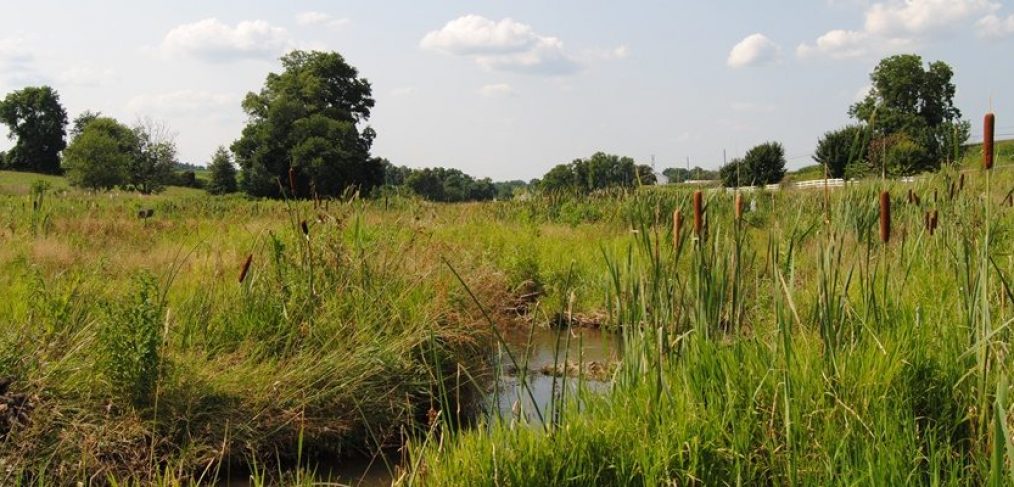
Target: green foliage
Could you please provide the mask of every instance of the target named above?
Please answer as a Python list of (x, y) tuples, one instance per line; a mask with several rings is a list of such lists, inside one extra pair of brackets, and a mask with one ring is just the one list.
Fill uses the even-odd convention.
[(208, 168), (211, 173), (211, 178), (206, 188), (209, 193), (218, 195), (230, 193), (237, 191), (237, 181), (236, 179), (237, 171), (227, 150), (221, 145), (214, 153), (208, 166)]
[(668, 179), (668, 183), (672, 184), (684, 182), (688, 180), (714, 180), (719, 179), (718, 172), (706, 170), (698, 166), (696, 166), (689, 170), (677, 167), (664, 169), (661, 173)]
[(127, 177), (125, 182), (128, 187), (143, 194), (160, 193), (173, 178), (175, 167), (177, 163), (177, 151), (174, 139), (168, 128), (164, 123), (149, 120), (138, 122), (133, 129), (136, 142), (132, 156), (127, 165)]
[(498, 197), (498, 188), (489, 178), (477, 179), (456, 169), (438, 168), (412, 169), (405, 167), (396, 167), (388, 163), (385, 179), (392, 185), (403, 185), (416, 194), (430, 201), (447, 202), (488, 201)]
[(87, 110), (80, 114), (73, 120), (71, 129), (69, 134), (72, 139), (83, 133), (84, 129), (89, 123), (102, 116), (101, 112), (94, 112)]
[(165, 304), (157, 280), (149, 274), (143, 273), (134, 278), (133, 284), (135, 293), (131, 299), (106, 305), (105, 321), (100, 331), (101, 357), (100, 364), (104, 374), (117, 394), (126, 399), (135, 407), (142, 408), (149, 406), (153, 403), (161, 365), (159, 352), (160, 348), (162, 323), (165, 312)]
[(783, 147), (779, 142), (768, 142), (751, 148), (742, 159), (735, 159), (721, 168), (719, 172), (724, 186), (728, 187), (743, 186), (755, 186), (780, 183), (786, 174), (785, 166), (786, 162)]
[(81, 134), (75, 137), (64, 153), (64, 164), (68, 180), (72, 185), (94, 190), (107, 190), (127, 183), (128, 169), (137, 147), (136, 134), (130, 129), (109, 117), (99, 117), (86, 124)]
[(67, 147), (65, 139), (65, 128), (67, 124), (67, 114), (60, 102), (58, 92), (47, 86), (29, 87), (8, 94), (4, 100), (0, 101), (0, 122), (8, 126), (11, 139), (16, 138), (17, 142), (6, 156), (6, 168), (15, 170), (55, 174), (61, 173), (59, 153)]
[(315, 192), (320, 195), (340, 196), (347, 187), (355, 187), (365, 192), (383, 183), (383, 167), (379, 160), (369, 158), (369, 151), (376, 133), (370, 127), (360, 130), (359, 124), (368, 120), (374, 103), (369, 82), (364, 78), (336, 52), (294, 51), (282, 57), (283, 72), (269, 74), (260, 93), (249, 93), (242, 105), (250, 119), (240, 139), (231, 146), (242, 171), (241, 188), (249, 194), (255, 196), (281, 197), (282, 186), (288, 187), (290, 166), (294, 171), (297, 194), (288, 196), (309, 197)]
[(577, 159), (566, 165), (561, 164), (554, 167), (541, 179), (540, 186), (543, 190), (552, 191), (573, 191), (584, 193), (616, 187), (625, 188), (631, 188), (641, 185), (650, 185), (655, 184), (655, 177), (649, 166), (636, 164), (632, 158), (597, 152), (587, 159)]
[[(894, 159), (894, 168), (888, 167), (888, 172), (901, 170), (900, 174), (911, 174), (939, 169), (941, 163), (958, 161), (962, 154), (962, 148), (970, 135), (970, 123), (960, 120), (961, 112), (954, 104), (955, 86), (952, 81), (954, 72), (949, 65), (939, 61), (931, 63), (924, 69), (921, 56), (908, 54), (883, 58), (871, 74), (872, 88), (868, 95), (850, 108), (849, 114), (873, 130), (873, 141), (869, 150), (869, 163), (872, 170), (883, 172), (884, 151), (894, 144), (901, 143), (897, 155), (907, 154), (917, 158), (905, 163)], [(910, 144), (917, 144), (922, 150), (913, 149)]]
[(819, 140), (813, 160), (826, 167), (828, 177), (835, 178), (841, 178), (845, 176), (847, 166), (852, 163), (866, 160), (866, 152), (869, 141), (870, 132), (864, 125), (849, 125), (843, 128), (825, 133)]

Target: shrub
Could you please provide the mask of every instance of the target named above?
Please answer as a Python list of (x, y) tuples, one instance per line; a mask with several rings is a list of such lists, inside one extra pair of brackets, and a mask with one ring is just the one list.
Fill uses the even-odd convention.
[(124, 302), (107, 304), (105, 322), (100, 331), (101, 356), (99, 362), (115, 393), (129, 400), (134, 407), (142, 408), (152, 404), (159, 371), (160, 326), (165, 307), (156, 279), (148, 273), (142, 273), (134, 279), (135, 294)]

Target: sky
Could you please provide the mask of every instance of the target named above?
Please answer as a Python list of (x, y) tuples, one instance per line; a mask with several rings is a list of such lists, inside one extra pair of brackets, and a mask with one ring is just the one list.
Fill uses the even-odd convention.
[[(538, 178), (554, 165), (602, 151), (628, 156), (659, 169), (689, 164), (713, 169), (757, 144), (773, 140), (784, 144), (790, 169), (812, 164), (811, 155), (821, 134), (849, 123), (847, 109), (869, 89), (869, 74), (881, 58), (896, 53), (916, 53), (928, 61), (943, 60), (955, 68), (956, 105), (973, 124), (972, 139), (981, 138), (981, 117), (991, 106), (997, 114), (997, 133), (1014, 135), (1014, 103), (1010, 91), (1014, 70), (1014, 0), (711, 0), (707, 1), (501, 0), (268, 1), (178, 0), (172, 2), (106, 1), (0, 0), (0, 94), (44, 83), (56, 88), (71, 118), (88, 109), (132, 123), (144, 117), (165, 122), (175, 131), (181, 161), (204, 165), (217, 147), (237, 140), (246, 119), (239, 103), (247, 92), (259, 90), (267, 74), (280, 71), (279, 56), (292, 49), (336, 50), (372, 84), (376, 105), (369, 123), (378, 133), (372, 152), (398, 165), (455, 167), (475, 176), (501, 180)], [(0, 151), (14, 145), (0, 127)]]

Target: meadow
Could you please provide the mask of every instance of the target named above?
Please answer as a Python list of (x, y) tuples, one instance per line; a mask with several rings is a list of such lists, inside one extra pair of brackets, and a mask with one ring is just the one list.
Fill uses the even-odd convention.
[[(213, 483), (253, 471), (255, 483), (314, 483), (313, 462), (395, 452), (387, 468), (401, 485), (675, 485), (698, 484), (1006, 485), (1014, 480), (1009, 387), (1014, 268), (1014, 168), (1002, 147), (996, 169), (986, 174), (970, 161), (908, 183), (870, 179), (839, 189), (744, 192), (739, 216), (733, 192), (704, 191), (700, 234), (695, 231), (692, 188), (660, 187), (579, 197), (556, 195), (503, 203), (435, 204), (412, 198), (343, 198), (324, 201), (263, 201), (175, 188), (157, 196), (79, 191), (55, 177), (0, 172), (0, 400), (0, 484)], [(490, 390), (502, 368), (517, 369), (519, 395), (526, 394), (524, 335), (538, 327), (597, 326), (622, 337), (623, 355), (603, 372), (613, 385), (590, 391), (581, 354), (565, 359), (553, 402), (537, 411), (512, 410), (460, 419), (469, 402)], [(880, 192), (890, 194), (890, 238), (880, 230)], [(523, 337), (520, 352), (504, 356), (507, 329)]]

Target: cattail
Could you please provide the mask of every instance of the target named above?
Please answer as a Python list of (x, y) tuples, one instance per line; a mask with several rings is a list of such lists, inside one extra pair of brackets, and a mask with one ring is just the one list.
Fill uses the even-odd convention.
[(701, 237), (703, 233), (703, 196), (700, 190), (693, 192), (694, 231), (697, 237)]
[(289, 171), (288, 169), (289, 186), (291, 194), (294, 196), (296, 195), (296, 173), (295, 168), (290, 166)]
[(880, 235), (882, 242), (887, 243), (890, 241), (891, 229), (890, 198), (889, 192), (883, 191), (880, 196)]
[(908, 203), (910, 205), (914, 203), (914, 194), (912, 189), (908, 189), (907, 195)]
[(742, 196), (739, 192), (735, 196), (734, 204), (735, 210), (735, 219), (738, 221), (742, 219), (743, 207), (743, 203)]
[(308, 237), (309, 233), (308, 224), (306, 220), (302, 220), (300, 224), (301, 229), (304, 236)]
[(961, 173), (959, 177), (959, 184), (958, 188), (959, 192), (963, 190), (965, 185), (965, 174)]
[(951, 180), (949, 187), (949, 199), (953, 201), (955, 194), (956, 190), (956, 186), (954, 182), (952, 181)]
[(983, 165), (986, 170), (992, 169), (994, 161), (994, 136), (995, 116), (992, 112), (985, 114), (984, 121), (983, 159)]
[(242, 266), (238, 281), (242, 284), (247, 276), (249, 269), (252, 263), (252, 254), (249, 254)]
[(938, 211), (934, 210), (931, 217), (930, 222), (930, 235), (932, 236), (935, 232), (936, 229), (938, 225)]
[(683, 218), (681, 210), (678, 209), (673, 212), (673, 235), (674, 249), (678, 252), (681, 242), (682, 227), (683, 223)]
[(917, 206), (921, 206), (921, 199), (918, 194), (913, 194), (914, 200), (914, 204)]

